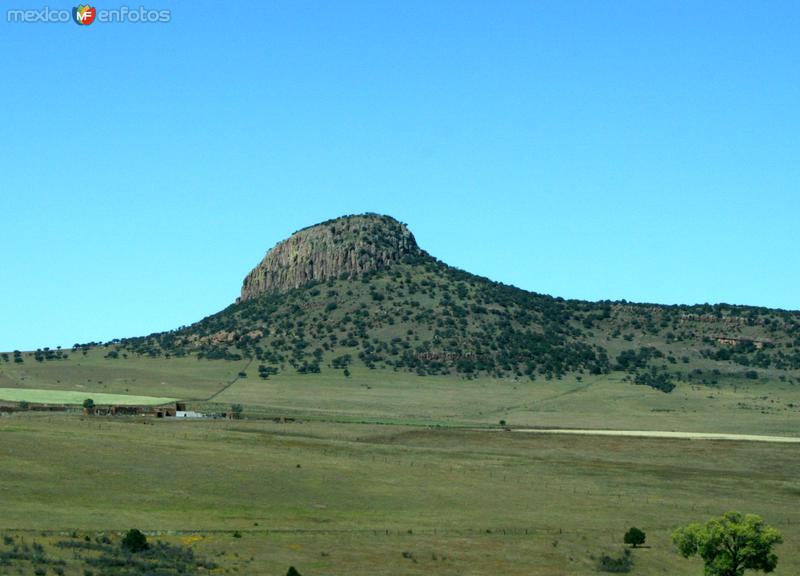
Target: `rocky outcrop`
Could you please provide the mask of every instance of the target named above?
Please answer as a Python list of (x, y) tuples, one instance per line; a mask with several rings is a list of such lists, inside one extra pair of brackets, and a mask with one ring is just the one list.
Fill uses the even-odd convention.
[(374, 214), (365, 214), (338, 218), (300, 230), (268, 251), (262, 262), (250, 272), (244, 280), (239, 301), (245, 301), (266, 293), (278, 293), (302, 286), (313, 281), (325, 281), (329, 279), (358, 277), (368, 272), (384, 268), (401, 261), (406, 257), (422, 254), (412, 234), (405, 225), (390, 217)]

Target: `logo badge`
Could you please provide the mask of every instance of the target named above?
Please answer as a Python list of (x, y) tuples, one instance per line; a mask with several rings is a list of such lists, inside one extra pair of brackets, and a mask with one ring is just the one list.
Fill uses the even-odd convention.
[(77, 25), (88, 25), (92, 24), (96, 16), (96, 8), (86, 5), (79, 5), (73, 9), (73, 18)]

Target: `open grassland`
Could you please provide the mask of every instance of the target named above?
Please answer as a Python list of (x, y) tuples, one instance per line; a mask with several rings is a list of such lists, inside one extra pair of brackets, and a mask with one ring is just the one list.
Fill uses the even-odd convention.
[(496, 426), (502, 420), (515, 427), (557, 427), (800, 436), (800, 384), (767, 377), (705, 386), (682, 382), (669, 394), (625, 381), (622, 373), (546, 380), (476, 378), (468, 379), (456, 376), (418, 376), (413, 374), (353, 366), (350, 378), (331, 370), (305, 375), (289, 371), (261, 379), (256, 368), (246, 361), (200, 360), (193, 358), (104, 358), (104, 348), (90, 350), (86, 356), (74, 352), (67, 361), (0, 363), (0, 386), (6, 388), (72, 391), (96, 401), (98, 392), (184, 399), (192, 409), (219, 411), (241, 403), (248, 418), (285, 416), (322, 421), (387, 423), (450, 426)]
[(247, 366), (247, 361), (202, 362), (194, 358), (147, 358), (113, 359), (105, 357), (106, 349), (102, 347), (88, 351), (85, 355), (80, 352), (71, 352), (67, 360), (37, 362), (28, 354), (23, 363), (0, 363), (0, 387), (15, 388), (29, 388), (144, 395), (183, 398), (205, 398), (215, 393)]
[(92, 392), (88, 396), (86, 392), (11, 388), (0, 388), (0, 401), (13, 402), (29, 402), (43, 404), (56, 404), (81, 405), (89, 396), (97, 405), (161, 405), (175, 400), (173, 398), (101, 393)]
[(669, 394), (624, 382), (616, 376), (541, 381), (477, 379), (468, 380), (451, 377), (420, 377), (400, 373), (355, 370), (349, 379), (339, 375), (325, 376), (279, 375), (266, 380), (250, 377), (239, 381), (215, 398), (216, 403), (242, 403), (249, 414), (281, 415), (342, 421), (382, 422), (448, 426), (497, 425), (502, 419), (512, 426), (650, 430), (785, 435), (800, 436), (800, 385), (776, 382), (758, 383), (738, 387), (722, 386), (714, 388), (684, 385)]
[[(189, 408), (215, 412), (242, 403), (246, 420), (163, 421), (145, 417), (100, 418), (66, 414), (19, 413), (0, 417), (0, 534), (9, 534), (16, 546), (36, 540), (51, 558), (64, 560), (65, 575), (85, 575), (73, 549), (55, 546), (59, 542), (104, 536), (117, 543), (120, 532), (135, 526), (174, 545), (185, 546), (220, 566), (216, 573), (285, 575), (288, 565), (296, 565), (303, 575), (490, 574), (526, 575), (595, 574), (600, 555), (620, 556), (622, 534), (633, 524), (645, 530), (649, 547), (635, 551), (632, 574), (685, 576), (702, 574), (700, 563), (679, 558), (668, 539), (675, 526), (708, 518), (730, 509), (758, 513), (784, 533), (777, 576), (800, 574), (800, 453), (796, 444), (726, 440), (537, 434), (497, 431), (500, 420), (515, 428), (557, 428), (745, 434), (800, 437), (800, 385), (768, 376), (704, 386), (682, 383), (670, 394), (624, 381), (621, 374), (529, 380), (427, 376), (353, 366), (350, 378), (335, 370), (307, 376), (286, 371), (263, 380), (247, 361), (211, 361), (192, 358), (105, 358), (103, 348), (71, 354), (68, 360), (0, 364), (0, 385), (16, 398), (34, 403), (33, 392), (45, 391), (49, 402), (62, 395), (104, 403), (102, 393), (188, 400)], [(34, 574), (34, 565), (17, 562), (9, 573)], [(292, 417), (297, 421), (280, 425), (269, 418)]]
[(185, 543), (223, 568), (220, 573), (284, 575), (289, 564), (297, 566), (303, 574), (507, 574), (511, 575), (596, 574), (596, 559), (603, 553), (619, 555), (623, 532), (633, 524), (646, 530), (648, 548), (635, 551), (634, 575), (697, 575), (703, 571), (698, 563), (678, 557), (668, 539), (673, 527), (733, 509), (758, 513), (784, 533), (786, 543), (779, 547), (778, 576), (800, 574), (800, 518), (796, 506), (800, 492), (800, 454), (794, 445), (725, 441), (524, 434), (402, 426), (313, 422), (283, 424), (261, 421), (163, 421), (133, 417), (113, 419), (43, 414), (19, 414), (0, 418), (2, 508), (0, 533), (42, 541), (51, 553), (69, 558), (72, 552), (51, 547), (73, 531), (93, 536), (137, 527), (174, 543)]

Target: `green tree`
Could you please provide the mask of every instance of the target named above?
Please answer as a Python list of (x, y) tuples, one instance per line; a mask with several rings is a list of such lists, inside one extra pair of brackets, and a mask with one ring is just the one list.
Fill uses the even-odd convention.
[(121, 545), (124, 549), (132, 553), (136, 553), (145, 550), (149, 547), (145, 534), (137, 529), (131, 529), (124, 535)]
[(634, 548), (644, 544), (646, 539), (646, 535), (644, 531), (636, 527), (632, 527), (624, 534), (624, 543), (630, 545)]
[(760, 570), (766, 573), (772, 572), (776, 567), (778, 558), (772, 551), (773, 546), (782, 542), (782, 536), (778, 530), (765, 524), (759, 516), (751, 514), (743, 515), (737, 512), (727, 512), (723, 516), (709, 520), (704, 526), (696, 523), (677, 529), (673, 534), (673, 541), (683, 557), (698, 555), (704, 560), (706, 576), (742, 576), (746, 570)]
[(301, 574), (292, 566), (291, 565), (287, 572), (287, 576), (301, 576)]
[(90, 410), (94, 408), (95, 404), (92, 398), (86, 398), (83, 402), (83, 407)]
[(231, 408), (231, 412), (238, 418), (242, 416), (241, 415), (243, 411), (243, 406), (240, 404), (232, 404)]

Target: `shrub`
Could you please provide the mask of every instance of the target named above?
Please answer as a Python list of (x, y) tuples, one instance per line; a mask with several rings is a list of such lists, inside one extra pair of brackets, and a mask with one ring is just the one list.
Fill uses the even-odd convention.
[(121, 543), (122, 548), (132, 553), (140, 552), (146, 550), (149, 546), (145, 535), (137, 529), (131, 529), (125, 535)]
[(633, 568), (633, 559), (629, 550), (625, 549), (621, 557), (615, 558), (605, 554), (601, 556), (597, 567), (599, 571), (611, 573), (627, 573)]
[(642, 372), (634, 377), (634, 384), (649, 386), (665, 393), (669, 393), (676, 387), (670, 375), (666, 373), (659, 373), (654, 367), (648, 372)]

